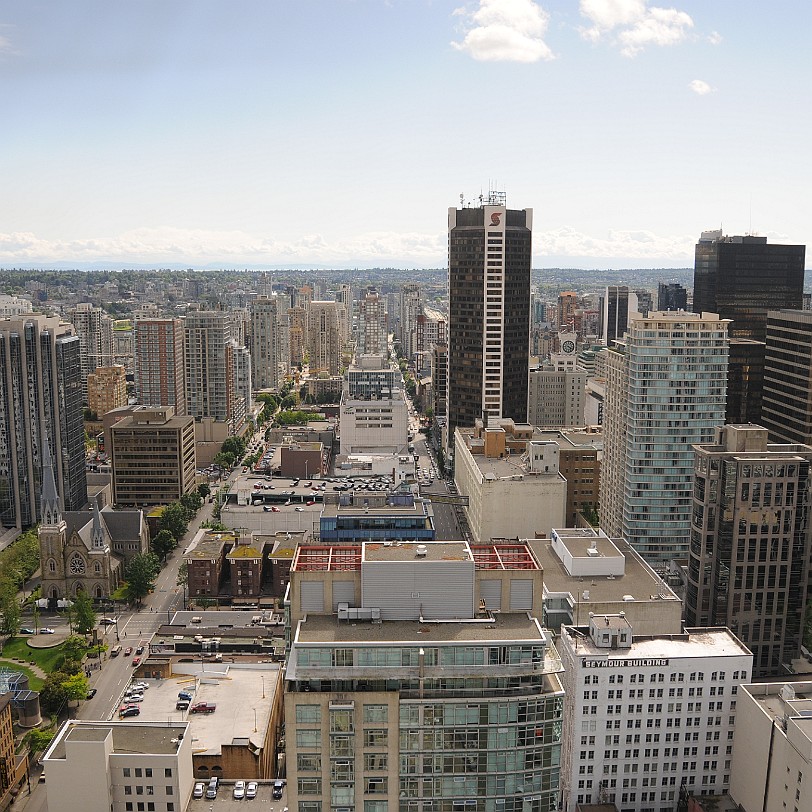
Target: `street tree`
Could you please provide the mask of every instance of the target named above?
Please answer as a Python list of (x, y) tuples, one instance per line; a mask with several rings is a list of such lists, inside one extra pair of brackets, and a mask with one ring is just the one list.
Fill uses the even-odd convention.
[(3, 597), (0, 606), (0, 630), (2, 633), (12, 637), (19, 633), (21, 617), (21, 611), (15, 595), (11, 593), (6, 593)]
[(235, 458), (240, 458), (243, 454), (246, 448), (246, 441), (241, 437), (233, 436), (226, 439), (221, 446), (221, 452), (230, 454)]
[(62, 686), (65, 692), (66, 699), (71, 700), (82, 700), (87, 698), (88, 688), (88, 681), (86, 676), (81, 672), (67, 678), (62, 682)]
[(127, 594), (129, 601), (139, 603), (154, 589), (155, 580), (160, 570), (160, 561), (154, 553), (135, 555), (130, 561), (126, 569)]
[(173, 534), (168, 530), (162, 528), (151, 541), (151, 550), (159, 559), (165, 562), (168, 555), (177, 545), (177, 542)]
[(70, 611), (72, 612), (72, 624), (76, 632), (82, 635), (88, 635), (92, 631), (96, 624), (96, 614), (90, 596), (83, 590), (79, 590), (76, 595)]
[(210, 486), (206, 483), (202, 483), (197, 487), (197, 491), (201, 498), (201, 499), (205, 499), (210, 495), (211, 491)]
[(164, 508), (158, 523), (159, 531), (166, 530), (172, 535), (175, 540), (181, 539), (185, 534), (188, 528), (188, 518), (186, 508), (179, 502), (172, 502)]
[(183, 494), (180, 498), (180, 503), (186, 511), (187, 518), (190, 521), (202, 506), (202, 497), (196, 492), (190, 492), (192, 493)]

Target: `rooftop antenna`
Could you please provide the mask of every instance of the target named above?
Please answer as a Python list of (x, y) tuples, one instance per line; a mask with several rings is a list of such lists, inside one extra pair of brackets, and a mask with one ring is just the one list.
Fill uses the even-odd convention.
[(464, 193), (460, 193), (460, 208), (464, 208)]

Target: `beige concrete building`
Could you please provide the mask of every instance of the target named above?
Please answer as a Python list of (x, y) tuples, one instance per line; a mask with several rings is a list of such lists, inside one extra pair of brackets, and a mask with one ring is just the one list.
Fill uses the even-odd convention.
[(307, 309), (306, 345), (309, 356), (309, 366), (312, 373), (325, 371), (331, 375), (339, 375), (342, 355), (342, 347), (339, 322), (339, 303), (332, 301), (311, 301)]
[(47, 775), (48, 808), (62, 812), (131, 812), (148, 809), (152, 812), (184, 812), (189, 802), (193, 787), (192, 756), (193, 745), (188, 723), (92, 721), (69, 720), (59, 731), (42, 759)]
[(644, 635), (680, 634), (682, 630), (682, 603), (676, 594), (622, 538), (609, 539), (600, 529), (584, 528), (553, 528), (551, 539), (529, 539), (524, 542), (532, 549), (544, 572), (544, 626), (557, 632), (565, 624), (584, 625), (590, 614), (624, 614), (638, 633)]
[(108, 367), (98, 367), (87, 376), (88, 406), (89, 410), (100, 418), (109, 411), (127, 405), (126, 373), (123, 365), (116, 364)]
[[(473, 429), (457, 429), (455, 433), (455, 480), (459, 493), (469, 497), (469, 504), (465, 509), (474, 542), (487, 542), (494, 538), (529, 538), (551, 534), (551, 528), (565, 526), (567, 483), (559, 471), (559, 447), (557, 443), (534, 440), (532, 426), (502, 420), (497, 427), (485, 426), (478, 420)], [(512, 439), (507, 443), (508, 432)]]
[(110, 445), (109, 450), (113, 475), (113, 502), (120, 506), (137, 506), (165, 504), (175, 501), (195, 488), (195, 422), (192, 416), (177, 417), (172, 407), (136, 407), (130, 416), (121, 419), (110, 427)]
[[(736, 727), (732, 750), (730, 794), (744, 812), (805, 812), (812, 808), (812, 682), (795, 682), (741, 685), (738, 690)], [(730, 750), (729, 742), (725, 752), (729, 763)]]

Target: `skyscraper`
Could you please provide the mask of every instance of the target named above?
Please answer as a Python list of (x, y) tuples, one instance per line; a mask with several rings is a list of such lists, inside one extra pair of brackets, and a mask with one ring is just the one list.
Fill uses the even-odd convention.
[(601, 300), (601, 332), (603, 343), (607, 346), (611, 346), (612, 341), (622, 337), (628, 326), (630, 314), (638, 311), (637, 295), (629, 291), (627, 286), (607, 286)]
[(385, 299), (378, 294), (374, 287), (370, 287), (359, 303), (357, 351), (357, 355), (373, 355), (388, 356), (387, 319), (385, 305)]
[(661, 311), (676, 310), (687, 310), (687, 290), (681, 285), (677, 283), (661, 283), (658, 284), (658, 290), (657, 309)]
[(307, 350), (309, 354), (309, 364), (311, 373), (327, 373), (331, 375), (338, 375), (340, 371), (342, 348), (339, 323), (341, 310), (341, 305), (334, 301), (311, 301), (307, 311)]
[(229, 434), (238, 434), (245, 419), (251, 396), (250, 353), (232, 337), (236, 330), (231, 313), (219, 311), (198, 311), (187, 314), (185, 322), (185, 345), (184, 350), (187, 384), (188, 413), (197, 419), (208, 418), (227, 424)]
[(94, 307), (88, 303), (80, 303), (69, 312), (69, 317), (75, 328), (76, 333), (80, 340), (82, 380), (83, 392), (86, 398), (86, 376), (98, 367), (107, 367), (113, 365), (113, 354), (112, 321), (100, 307)]
[(708, 311), (718, 313), (720, 317), (732, 320), (729, 333), (731, 341), (726, 423), (761, 422), (763, 379), (767, 314), (768, 310), (801, 309), (805, 256), (805, 245), (767, 244), (767, 237), (749, 236), (725, 236), (721, 230), (702, 232), (695, 250), (695, 264), (693, 310), (698, 313)]
[(661, 565), (687, 553), (691, 512), (691, 492), (693, 480), (693, 444), (711, 442), (724, 419), (728, 350), (727, 321), (709, 313), (697, 314), (653, 311), (648, 318), (632, 318), (624, 339), (604, 351), (606, 363), (606, 397), (604, 407), (604, 458), (600, 492), (601, 525), (610, 536), (624, 536), (650, 564)]
[(812, 549), (812, 520), (806, 503), (812, 459), (812, 447), (800, 444), (768, 444), (767, 429), (749, 424), (723, 426), (711, 444), (695, 446), (693, 506), (686, 600), (686, 625), (729, 627), (754, 653), (753, 669), (756, 676), (781, 675), (792, 659), (801, 657), (802, 621), (807, 600), (810, 556)]
[(761, 425), (768, 429), (770, 441), (774, 443), (800, 443), (812, 445), (812, 312), (801, 310), (781, 310), (768, 312)]
[(417, 322), (419, 316), (422, 312), (422, 296), (420, 286), (414, 283), (410, 283), (402, 286), (400, 293), (400, 306), (398, 335), (403, 355), (410, 360), (418, 350)]
[(472, 427), (477, 418), (509, 418), (522, 423), (527, 421), (529, 356), (530, 288), (532, 242), (532, 209), (510, 210), (506, 208), (504, 194), (492, 192), (486, 204), (477, 208), (449, 209), (448, 427), (450, 444), (456, 427)]
[(184, 351), (184, 331), (182, 319), (139, 317), (135, 319), (133, 326), (134, 364), (136, 394), (139, 404), (146, 406), (172, 406), (178, 416), (187, 415)]
[(258, 390), (271, 389), (279, 389), (279, 364), (280, 360), (279, 339), (278, 303), (276, 297), (260, 296), (251, 303), (251, 354), (253, 386)]
[(57, 490), (64, 510), (79, 510), (87, 501), (80, 350), (80, 341), (71, 325), (62, 323), (58, 318), (29, 314), (0, 320), (0, 479), (0, 522), (3, 526), (25, 528), (38, 523), (42, 483), (42, 472), (45, 456), (42, 445), (46, 436), (50, 444)]

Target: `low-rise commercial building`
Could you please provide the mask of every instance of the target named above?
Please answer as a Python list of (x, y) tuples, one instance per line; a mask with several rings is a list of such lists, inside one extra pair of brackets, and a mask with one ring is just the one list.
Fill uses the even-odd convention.
[(488, 541), (493, 538), (531, 538), (538, 535), (549, 535), (553, 527), (564, 527), (568, 484), (559, 471), (559, 446), (557, 442), (534, 440), (532, 426), (501, 420), (497, 426), (486, 426), (478, 419), (473, 429), (457, 429), (455, 435), (454, 476), (459, 493), (469, 497), (469, 504), (464, 510), (474, 541)]
[(812, 807), (812, 681), (742, 685), (738, 690), (735, 734), (733, 748), (730, 794), (744, 812), (804, 812)]
[(563, 625), (583, 626), (592, 614), (600, 615), (625, 613), (626, 618), (639, 635), (682, 634), (682, 603), (674, 592), (624, 539), (611, 539), (599, 529), (585, 528), (553, 528), (550, 539), (530, 539), (526, 540), (544, 570), (544, 625), (556, 632)]
[(43, 757), (47, 778), (48, 808), (63, 812), (134, 812), (148, 809), (163, 812), (183, 812), (187, 806), (193, 789), (192, 755), (193, 745), (188, 723), (142, 722), (113, 722), (70, 720), (63, 725)]
[(400, 390), (394, 390), (388, 395), (369, 399), (351, 398), (346, 391), (342, 396), (340, 415), (340, 454), (365, 453), (375, 451), (393, 453), (403, 453), (407, 450), (409, 426), (408, 408), (404, 393)]

